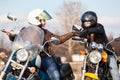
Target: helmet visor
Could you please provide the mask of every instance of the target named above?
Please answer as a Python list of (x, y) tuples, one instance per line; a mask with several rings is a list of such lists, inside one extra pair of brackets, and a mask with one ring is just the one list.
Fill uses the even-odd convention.
[(49, 20), (53, 18), (44, 10), (35, 18), (39, 20), (42, 19)]
[(31, 24), (36, 25), (40, 25), (41, 23), (40, 24), (40, 19), (42, 19), (49, 20), (53, 18), (49, 15), (51, 14), (49, 14), (44, 10), (40, 9), (36, 9), (32, 11), (31, 11), (28, 16), (28, 22)]

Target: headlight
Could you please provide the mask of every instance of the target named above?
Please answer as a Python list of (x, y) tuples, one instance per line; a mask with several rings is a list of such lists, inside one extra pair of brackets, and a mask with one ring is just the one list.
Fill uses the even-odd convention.
[(96, 63), (95, 64), (100, 62), (101, 60), (101, 53), (99, 51), (95, 50), (95, 51), (90, 52), (89, 58), (92, 63)]
[(91, 48), (96, 48), (97, 47), (97, 43), (95, 42), (91, 42), (90, 45)]
[(28, 53), (25, 49), (21, 49), (17, 51), (16, 56), (19, 61), (26, 61), (28, 57)]

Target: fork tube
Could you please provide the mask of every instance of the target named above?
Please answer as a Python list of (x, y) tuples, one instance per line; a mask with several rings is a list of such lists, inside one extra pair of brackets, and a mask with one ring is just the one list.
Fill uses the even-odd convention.
[(87, 57), (86, 55), (84, 61), (83, 66), (82, 75), (82, 79), (80, 80), (84, 80), (84, 75), (86, 71), (86, 61)]
[(96, 66), (95, 74), (98, 74), (99, 62)]
[(19, 76), (18, 80), (21, 80), (21, 78), (25, 70), (28, 65), (30, 58), (30, 56), (29, 56), (27, 61), (25, 65), (24, 67), (23, 65), (23, 68)]

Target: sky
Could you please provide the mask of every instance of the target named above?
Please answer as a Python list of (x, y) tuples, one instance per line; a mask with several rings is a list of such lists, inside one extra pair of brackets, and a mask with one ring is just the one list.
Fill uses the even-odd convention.
[[(37, 8), (44, 9), (52, 15), (54, 15), (54, 14), (58, 9), (59, 11), (59, 7), (62, 5), (63, 1), (77, 1), (81, 2), (82, 6), (86, 9), (83, 10), (88, 11), (86, 10), (95, 11), (97, 14), (98, 18), (98, 22), (103, 24), (105, 28), (107, 34), (112, 33), (115, 35), (120, 35), (120, 0), (0, 0), (0, 26), (8, 27), (13, 23), (11, 22), (10, 21), (6, 19), (6, 15), (9, 13), (13, 14), (14, 15), (18, 15), (16, 16), (20, 19), (26, 19), (27, 21), (27, 14), (34, 9), (39, 9)], [(19, 20), (20, 25), (25, 25), (23, 24), (27, 22), (20, 22)], [(9, 23), (9, 25), (6, 24)], [(3, 24), (4, 22), (4, 26)]]

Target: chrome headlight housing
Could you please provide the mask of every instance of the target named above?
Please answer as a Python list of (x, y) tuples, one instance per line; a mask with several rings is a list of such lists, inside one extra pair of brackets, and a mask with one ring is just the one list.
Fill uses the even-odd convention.
[(91, 42), (89, 46), (92, 48), (97, 48), (97, 43), (95, 42)]
[(102, 44), (98, 44), (98, 49), (101, 50), (104, 48)]
[(28, 53), (25, 49), (21, 49), (17, 51), (16, 56), (17, 59), (22, 62), (26, 61), (28, 57)]
[(95, 50), (91, 52), (90, 53), (89, 57), (90, 61), (91, 62), (95, 64), (99, 63), (101, 61), (102, 57), (100, 52), (96, 50)]

